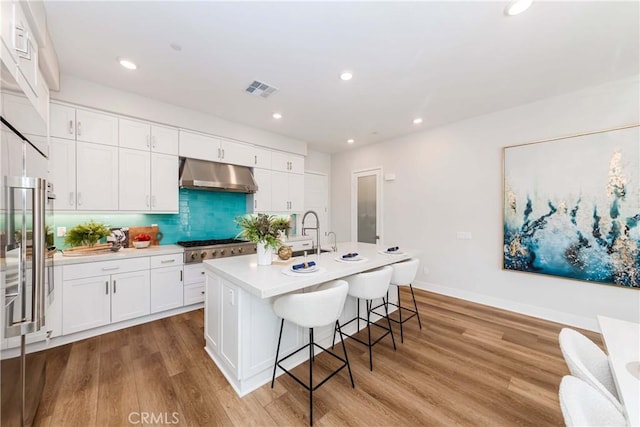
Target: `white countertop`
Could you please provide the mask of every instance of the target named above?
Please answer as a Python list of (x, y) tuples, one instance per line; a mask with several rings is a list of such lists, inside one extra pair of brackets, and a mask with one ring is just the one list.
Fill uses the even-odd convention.
[(640, 426), (640, 324), (598, 315), (598, 320), (605, 345), (607, 349), (609, 361), (620, 400), (625, 410), (625, 415), (630, 426)]
[(70, 256), (66, 256), (61, 253), (57, 253), (54, 257), (54, 265), (68, 265), (93, 262), (142, 257), (180, 253), (184, 253), (184, 248), (177, 245), (161, 245), (157, 246), (150, 246), (147, 248), (142, 249), (130, 248), (122, 249), (116, 252), (107, 252), (96, 255)]
[[(320, 268), (318, 273), (302, 273), (294, 276), (283, 273), (283, 269), (287, 269), (291, 264), (303, 261), (300, 257), (287, 265), (275, 264), (268, 266), (258, 266), (256, 254), (204, 261), (205, 269), (233, 283), (260, 298), (267, 298), (283, 294), (386, 265), (418, 256), (419, 252), (415, 250), (400, 248), (402, 254), (393, 255), (378, 253), (386, 247), (363, 243), (346, 242), (338, 244), (338, 252), (330, 252), (322, 253), (319, 258), (314, 254), (308, 256), (307, 261), (315, 261)], [(368, 260), (356, 262), (337, 262), (335, 258), (350, 252), (356, 252)]]

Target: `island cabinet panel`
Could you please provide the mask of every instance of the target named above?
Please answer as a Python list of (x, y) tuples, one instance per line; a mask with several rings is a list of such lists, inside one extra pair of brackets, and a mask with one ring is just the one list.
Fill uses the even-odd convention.
[[(243, 333), (241, 337), (241, 353), (243, 357), (241, 367), (240, 380), (246, 380), (266, 370), (269, 371), (273, 369), (281, 319), (277, 317), (272, 307), (273, 298), (259, 299), (242, 290), (241, 313), (241, 329)], [(305, 330), (285, 320), (280, 351), (281, 356), (291, 353), (303, 345), (305, 338)]]
[(224, 362), (230, 367), (236, 378), (238, 378), (238, 337), (241, 332), (238, 323), (238, 300), (240, 291), (237, 287), (222, 279), (221, 284), (221, 294), (220, 333), (219, 350)]
[(205, 311), (205, 336), (207, 343), (207, 347), (213, 354), (215, 358), (219, 354), (220, 329), (220, 315), (221, 311), (220, 298), (220, 279), (216, 276), (208, 275), (206, 276), (205, 299), (205, 304), (208, 308)]

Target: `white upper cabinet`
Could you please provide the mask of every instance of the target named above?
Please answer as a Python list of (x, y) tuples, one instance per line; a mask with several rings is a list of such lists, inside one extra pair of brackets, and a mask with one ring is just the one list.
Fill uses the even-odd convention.
[(254, 168), (267, 169), (271, 169), (272, 159), (272, 154), (271, 150), (259, 148), (257, 147), (253, 147), (253, 163), (251, 164)]
[(121, 148), (119, 150), (119, 189), (118, 193), (119, 197), (119, 210), (142, 211), (148, 211), (151, 206), (151, 194), (150, 177), (151, 173), (150, 154), (144, 151)]
[(50, 136), (58, 138), (71, 139), (75, 140), (76, 136), (76, 109), (68, 106), (52, 103), (50, 106)]
[(281, 152), (277, 152), (273, 151), (271, 157), (271, 166), (272, 170), (280, 171), (298, 174), (304, 174), (304, 157), (293, 154)]
[(76, 137), (77, 141), (89, 142), (94, 143), (116, 146), (118, 145), (118, 121), (117, 117), (101, 113), (80, 109), (76, 109)]
[(154, 125), (150, 123), (120, 118), (119, 121), (119, 146), (123, 147), (169, 154), (178, 155), (178, 129)]
[(50, 135), (54, 137), (101, 144), (116, 146), (118, 145), (118, 121), (117, 117), (102, 113), (80, 109), (53, 103), (50, 106)]
[(157, 212), (178, 212), (179, 208), (178, 196), (179, 192), (178, 172), (179, 166), (179, 160), (177, 156), (159, 153), (151, 153), (151, 210)]
[(253, 205), (254, 212), (268, 212), (272, 210), (272, 171), (265, 169), (261, 169), (255, 168), (253, 174), (254, 178), (258, 186), (258, 191), (253, 195), (254, 201), (254, 207)]
[(50, 142), (49, 173), (49, 179), (54, 185), (54, 191), (56, 195), (54, 202), (54, 210), (76, 210), (76, 142), (72, 140), (51, 137)]
[(224, 139), (221, 139), (210, 136), (184, 131), (180, 131), (180, 156), (190, 158), (246, 166), (254, 166), (255, 159), (254, 146)]
[(76, 151), (76, 184), (77, 194), (76, 201), (78, 210), (93, 211), (91, 210), (110, 211), (118, 210), (118, 148), (105, 145), (82, 142), (77, 142)]

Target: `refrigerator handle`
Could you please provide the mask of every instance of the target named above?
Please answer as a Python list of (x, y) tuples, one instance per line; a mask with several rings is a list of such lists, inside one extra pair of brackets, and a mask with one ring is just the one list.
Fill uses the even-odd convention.
[(46, 180), (39, 178), (35, 178), (35, 185), (32, 194), (33, 200), (32, 204), (33, 208), (33, 225), (32, 232), (33, 246), (32, 255), (33, 271), (32, 278), (34, 291), (32, 295), (33, 315), (36, 330), (39, 330), (45, 323), (45, 273), (46, 275), (45, 262), (46, 247), (45, 214), (47, 187)]

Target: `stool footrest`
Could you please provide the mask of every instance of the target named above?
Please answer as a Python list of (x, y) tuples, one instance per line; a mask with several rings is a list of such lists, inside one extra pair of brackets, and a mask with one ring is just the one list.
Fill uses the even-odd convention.
[[(308, 391), (314, 391), (318, 388), (328, 380), (338, 373), (344, 368), (347, 367), (347, 361), (333, 352), (315, 343), (308, 343), (281, 359), (276, 362), (276, 365), (291, 377)], [(342, 362), (344, 363), (315, 386), (312, 384), (307, 384), (305, 383), (287, 369), (282, 366), (281, 363), (299, 352), (308, 348), (311, 344), (312, 345), (321, 349)], [(313, 363), (310, 359), (308, 363)]]

